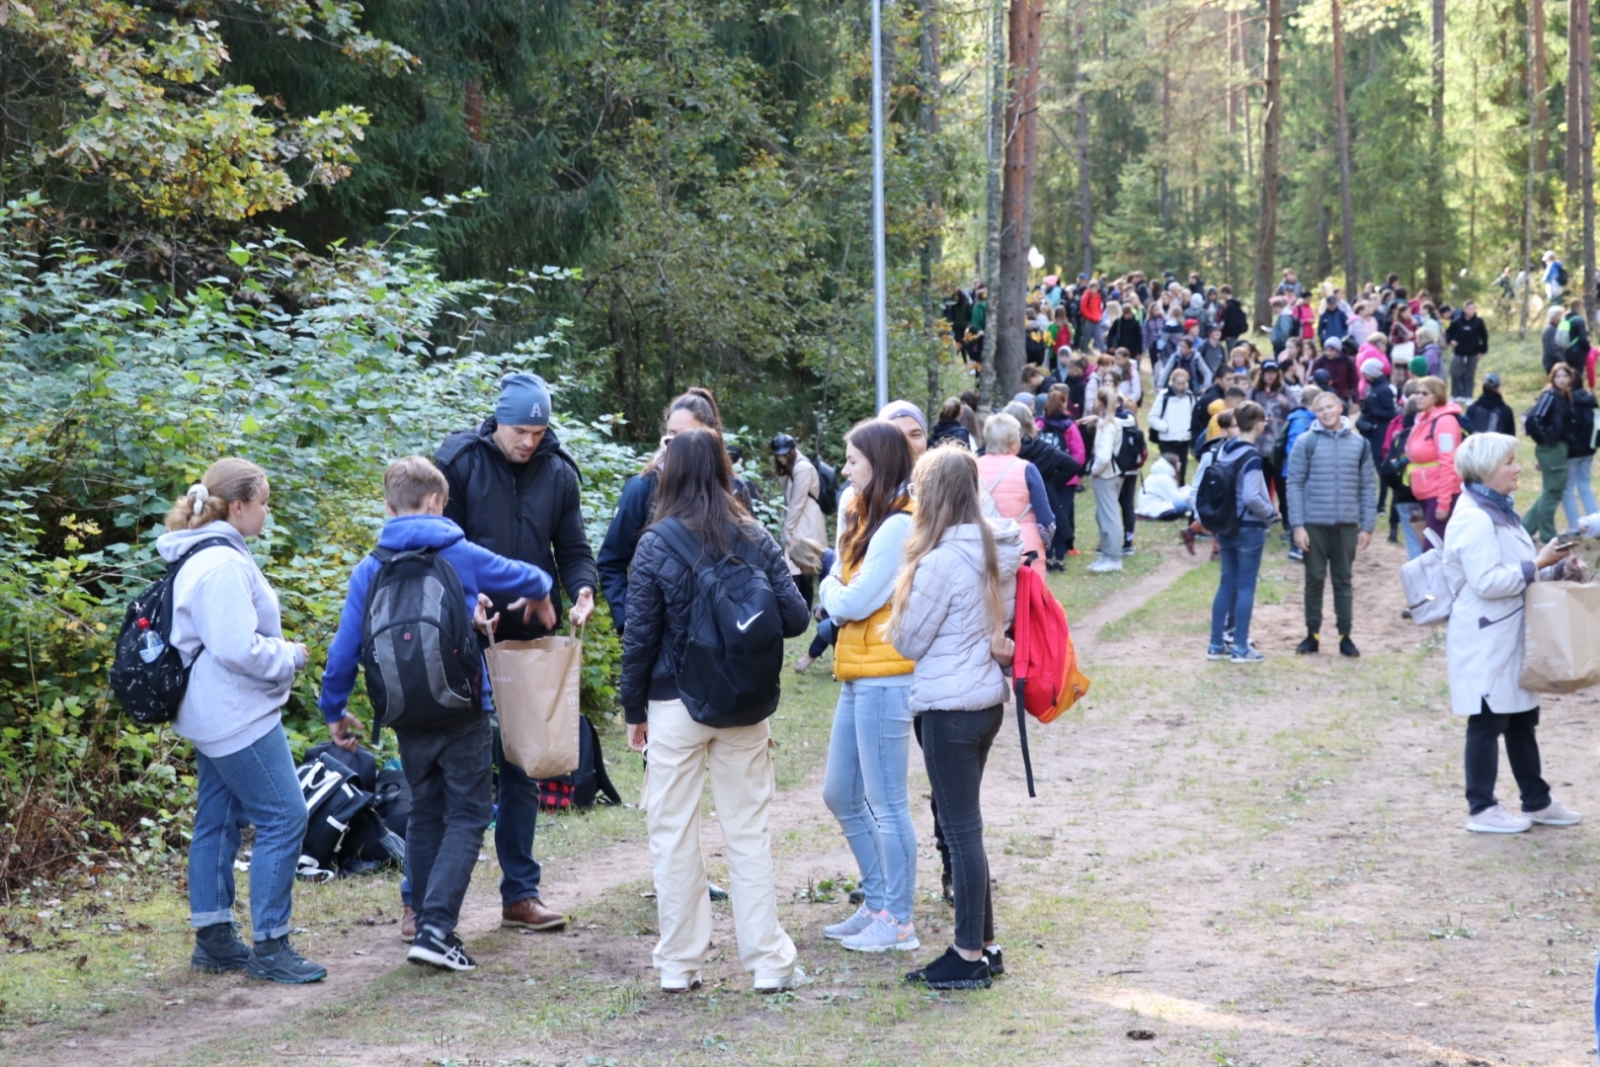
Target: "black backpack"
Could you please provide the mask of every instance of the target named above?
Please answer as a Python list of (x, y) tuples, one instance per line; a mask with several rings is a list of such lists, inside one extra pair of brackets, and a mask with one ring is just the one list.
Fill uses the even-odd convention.
[(1565, 438), (1557, 421), (1555, 393), (1548, 390), (1541, 394), (1535, 404), (1524, 416), (1524, 427), (1528, 435), (1538, 446), (1549, 446), (1560, 442)]
[(819, 458), (814, 463), (818, 476), (819, 486), (817, 500), (824, 515), (834, 515), (837, 510), (839, 495), (839, 483), (836, 469)]
[(479, 712), (478, 687), (481, 659), (465, 603), (465, 595), (455, 569), (434, 549), (398, 551), (380, 548), (372, 553), (381, 565), (369, 584), (362, 639), (362, 664), (375, 717), (374, 729), (383, 724), (395, 729), (414, 730), (447, 726)]
[[(182, 654), (170, 643), (173, 611), (172, 590), (181, 567), (200, 550), (219, 545), (233, 545), (229, 539), (220, 536), (203, 539), (170, 564), (165, 574), (130, 603), (119, 631), (110, 676), (110, 686), (127, 714), (138, 723), (155, 726), (175, 720), (189, 681), (191, 664), (185, 665)], [(157, 635), (153, 643), (149, 635)]]
[[(1207, 467), (1195, 494), (1196, 515), (1205, 529), (1217, 535), (1227, 536), (1238, 533), (1241, 520), (1238, 511), (1238, 488), (1240, 476), (1254, 465), (1258, 469), (1262, 463), (1258, 451), (1253, 448), (1222, 449)], [(1224, 461), (1225, 451), (1229, 457)]]
[(1404, 425), (1393, 437), (1384, 457), (1377, 467), (1380, 480), (1394, 492), (1396, 503), (1414, 503), (1416, 499), (1405, 479), (1410, 462), (1407, 454), (1409, 437), (1414, 427)]
[(1555, 280), (1560, 286), (1566, 286), (1569, 281), (1569, 275), (1567, 270), (1564, 265), (1559, 263), (1556, 265)]
[(1144, 465), (1148, 457), (1147, 443), (1143, 431), (1136, 425), (1122, 427), (1122, 434), (1113, 461), (1116, 471), (1124, 475), (1134, 474)]
[(669, 519), (654, 526), (669, 549), (695, 574), (695, 592), (688, 622), (688, 641), (676, 675), (679, 694), (695, 722), (716, 728), (747, 726), (761, 722), (775, 712), (780, 696), (784, 646), (778, 599), (764, 570), (737, 553), (745, 546), (753, 559), (755, 547), (738, 545), (722, 558), (712, 557), (679, 520)]
[(600, 802), (616, 805), (623, 803), (620, 794), (611, 781), (606, 768), (598, 734), (587, 716), (580, 716), (580, 752), (578, 769), (570, 774), (551, 779), (537, 780), (541, 807), (547, 810), (586, 809)]
[(319, 881), (375, 869), (390, 862), (404, 864), (405, 842), (385, 825), (375, 807), (375, 795), (363, 787), (354, 769), (326, 749), (296, 769), (309, 817), (296, 872), (299, 877)]

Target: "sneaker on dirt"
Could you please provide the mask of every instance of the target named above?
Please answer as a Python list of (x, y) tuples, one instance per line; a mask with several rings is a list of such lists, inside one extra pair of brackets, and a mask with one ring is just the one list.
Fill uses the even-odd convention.
[(1001, 947), (997, 944), (984, 947), (984, 956), (989, 965), (991, 977), (999, 977), (1005, 973)]
[(290, 945), (287, 936), (256, 942), (244, 971), (251, 977), (286, 984), (305, 984), (323, 980), (328, 975), (325, 967), (305, 959)]
[(191, 958), (191, 967), (202, 972), (218, 973), (242, 970), (247, 967), (252, 955), (251, 947), (237, 936), (235, 924), (230, 921), (196, 929), (196, 943)]
[(426, 965), (441, 969), (463, 972), (475, 970), (475, 961), (468, 955), (460, 938), (452, 932), (440, 938), (430, 927), (419, 930), (416, 939), (406, 957), (408, 962), (419, 965)]
[(951, 947), (940, 957), (928, 965), (903, 976), (906, 983), (936, 990), (972, 989), (989, 988), (992, 984), (992, 973), (986, 959), (970, 962), (964, 959)]
[(913, 923), (898, 924), (889, 913), (885, 911), (876, 915), (870, 925), (860, 932), (841, 941), (841, 946), (848, 950), (872, 953), (890, 951), (912, 951), (921, 947)]
[(1497, 804), (1470, 817), (1466, 827), (1470, 832), (1508, 834), (1527, 832), (1533, 825), (1531, 820), (1508, 809), (1501, 805)]
[(1568, 809), (1556, 799), (1552, 798), (1546, 807), (1536, 812), (1522, 812), (1522, 816), (1536, 824), (1561, 827), (1577, 825), (1582, 819), (1581, 815)]
[(834, 940), (842, 940), (860, 933), (869, 927), (877, 915), (862, 903), (856, 912), (842, 922), (826, 926), (823, 932), (826, 938)]

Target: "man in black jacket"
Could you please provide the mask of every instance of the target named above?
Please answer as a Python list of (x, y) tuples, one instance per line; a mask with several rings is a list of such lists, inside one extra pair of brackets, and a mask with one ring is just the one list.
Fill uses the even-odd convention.
[(1451, 396), (1455, 398), (1470, 398), (1473, 394), (1479, 358), (1488, 352), (1489, 337), (1485, 322), (1478, 316), (1475, 301), (1467, 300), (1462, 307), (1461, 314), (1451, 322), (1445, 331), (1445, 341), (1454, 353), (1450, 367)]
[[(558, 577), (561, 585), (551, 591), (552, 602), (559, 615), (562, 588), (575, 601), (567, 617), (575, 627), (586, 623), (593, 611), (598, 575), (582, 517), (576, 461), (562, 449), (555, 433), (549, 429), (550, 397), (544, 381), (533, 374), (506, 375), (494, 414), (476, 429), (450, 434), (434, 456), (451, 489), (444, 513), (461, 527), (469, 540), (500, 555), (533, 564)], [(540, 930), (560, 929), (568, 920), (539, 900), (540, 866), (532, 854), (540, 796), (537, 784), (504, 758), (497, 732), (494, 755), (499, 775), (499, 802), (494, 842), (502, 870), (502, 925)], [(496, 601), (490, 613), (500, 613), (498, 639), (529, 640), (549, 633), (542, 625)]]
[(1223, 285), (1219, 291), (1223, 306), (1220, 318), (1221, 337), (1225, 345), (1231, 347), (1233, 342), (1248, 332), (1248, 319), (1240, 301), (1236, 298), (1230, 285)]
[(1563, 354), (1563, 359), (1573, 371), (1575, 384), (1582, 381), (1586, 372), (1590, 343), (1587, 332), (1587, 325), (1582, 299), (1574, 297), (1568, 309), (1567, 321), (1569, 333), (1569, 342)]
[(1498, 373), (1490, 373), (1484, 377), (1482, 395), (1466, 409), (1465, 418), (1469, 430), (1476, 434), (1493, 432), (1513, 436), (1517, 434), (1515, 412), (1501, 395), (1501, 380)]

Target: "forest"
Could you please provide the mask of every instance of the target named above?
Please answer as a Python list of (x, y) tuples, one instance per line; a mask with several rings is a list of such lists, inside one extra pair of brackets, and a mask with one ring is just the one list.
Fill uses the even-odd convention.
[[(218, 456), (239, 451), (270, 468), (276, 517), (262, 550), (282, 571), (286, 621), (315, 646), (330, 637), (343, 581), (382, 516), (375, 491), (383, 462), (478, 421), (506, 369), (536, 369), (555, 386), (559, 431), (583, 465), (586, 517), (597, 542), (623, 479), (638, 469), (664, 401), (692, 383), (715, 389), (754, 478), (778, 430), (835, 459), (840, 431), (872, 411), (871, 4), (854, 0), (50, 0), (0, 3), (0, 567), (0, 895), (95, 848), (163, 853), (192, 783), (172, 737), (123, 722), (104, 685), (108, 652), (127, 592), (153, 576), (152, 532), (171, 498)], [(1020, 344), (1022, 294), (1046, 272), (1196, 272), (1254, 297), (1258, 320), (1279, 268), (1353, 287), (1391, 273), (1450, 297), (1491, 296), (1495, 279), (1555, 250), (1587, 292), (1595, 272), (1590, 10), (1541, 0), (1231, 0), (973, 0), (883, 5), (890, 392), (929, 406), (974, 383), (951, 345), (944, 303), (979, 279), (1000, 287), (1001, 346)], [(615, 641), (593, 640), (585, 682), (590, 710), (608, 713)], [(297, 688), (288, 721), (310, 731), (315, 670)], [(996, 395), (1010, 395), (1021, 360), (997, 358)]]

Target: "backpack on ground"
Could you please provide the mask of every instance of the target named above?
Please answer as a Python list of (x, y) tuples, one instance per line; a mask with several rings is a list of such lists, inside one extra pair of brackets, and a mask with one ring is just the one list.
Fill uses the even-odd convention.
[(1019, 734), (1030, 798), (1035, 795), (1031, 763), (1027, 745), (1025, 711), (1042, 723), (1050, 723), (1070, 708), (1090, 689), (1090, 681), (1080, 670), (1064, 610), (1034, 568), (1025, 565), (1019, 570), (1013, 635), (1015, 651), (1012, 667), (1017, 701)]
[(301, 878), (326, 882), (336, 877), (372, 870), (391, 862), (404, 864), (405, 842), (385, 825), (375, 808), (375, 795), (362, 787), (355, 771), (345, 762), (326, 751), (296, 769), (308, 815), (308, 821), (296, 873)]
[(1137, 425), (1121, 426), (1122, 431), (1117, 450), (1113, 459), (1114, 467), (1118, 474), (1127, 475), (1134, 474), (1142, 468), (1148, 457), (1148, 448), (1144, 433)]
[(171, 625), (174, 612), (173, 587), (183, 565), (199, 551), (218, 545), (233, 545), (226, 537), (214, 537), (201, 540), (168, 566), (166, 573), (129, 604), (119, 631), (109, 682), (124, 711), (140, 724), (155, 725), (171, 722), (176, 718), (188, 684), (192, 664), (185, 664), (181, 653), (171, 642)]
[(765, 720), (775, 711), (779, 700), (784, 652), (782, 625), (777, 596), (762, 568), (738, 555), (741, 545), (719, 558), (697, 542), (680, 520), (669, 519), (654, 526), (667, 546), (694, 574), (695, 588), (684, 655), (677, 665), (677, 684), (680, 696), (694, 721), (715, 728), (750, 726)]
[(1413, 623), (1420, 626), (1432, 626), (1447, 623), (1452, 610), (1454, 597), (1445, 573), (1442, 541), (1434, 530), (1428, 529), (1423, 532), (1430, 547), (1417, 557), (1401, 566), (1401, 580), (1405, 598)]
[(621, 805), (621, 795), (610, 780), (605, 764), (598, 733), (588, 718), (580, 715), (580, 752), (578, 770), (556, 778), (538, 780), (540, 807), (546, 810), (586, 809), (600, 802), (615, 805)]
[(1207, 467), (1195, 494), (1195, 509), (1197, 517), (1205, 529), (1219, 536), (1231, 536), (1239, 531), (1241, 520), (1238, 510), (1238, 490), (1240, 477), (1249, 469), (1261, 467), (1261, 458), (1256, 450), (1249, 448), (1230, 449), (1226, 459), (1222, 450)]
[(839, 483), (837, 470), (819, 458), (813, 463), (818, 475), (818, 490), (817, 501), (824, 514), (833, 515), (837, 511), (839, 495)]
[(361, 660), (375, 717), (374, 729), (381, 725), (407, 730), (435, 728), (458, 722), (468, 715), (481, 714), (478, 698), (481, 657), (465, 604), (465, 595), (455, 568), (434, 549), (399, 551), (379, 548), (372, 555), (381, 563), (369, 586), (363, 627)]

